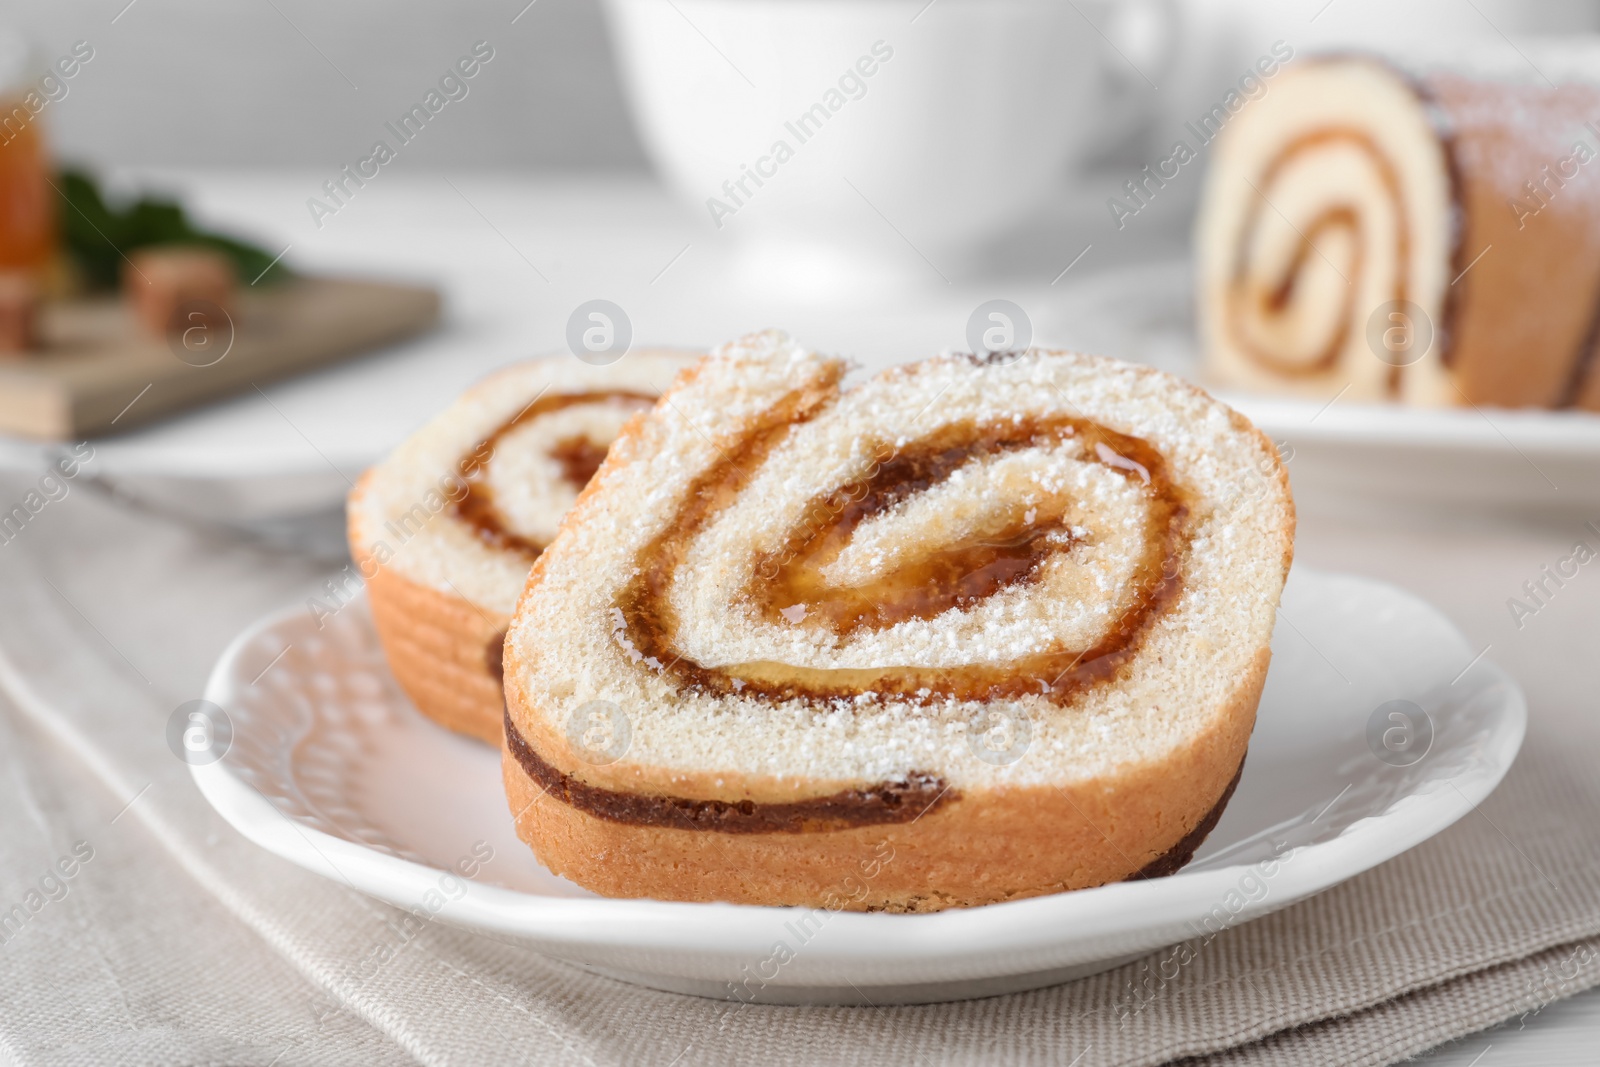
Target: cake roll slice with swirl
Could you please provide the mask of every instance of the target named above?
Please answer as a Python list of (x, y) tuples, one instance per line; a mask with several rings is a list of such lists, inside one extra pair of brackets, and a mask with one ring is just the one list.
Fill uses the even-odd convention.
[(1211, 378), (1219, 383), (1319, 398), (1522, 407), (1600, 407), (1594, 355), (1600, 329), (1600, 164), (1595, 161), (1600, 86), (1512, 81), (1440, 70), (1411, 74), (1376, 58), (1312, 59), (1289, 69), (1226, 125), (1216, 143), (1197, 230), (1201, 332)]
[(593, 366), (569, 357), (553, 356), (506, 367), (472, 387), (360, 478), (347, 503), (349, 546), (366, 585), (374, 622), (393, 674), (419, 710), (444, 726), (498, 746), (502, 737), (501, 644), (528, 571), (628, 420), (650, 408), (675, 375), (699, 358), (689, 353), (636, 350), (612, 366)]
[(1240, 775), (1267, 666), (1275, 610), (1292, 553), (1294, 511), (1275, 447), (1236, 413), (1184, 382), (1150, 369), (1062, 351), (933, 358), (842, 388), (846, 366), (769, 331), (720, 348), (625, 431), (533, 569), (507, 638), (504, 777), (518, 832), (548, 868), (604, 895), (908, 912), (976, 905), (1172, 872), (1185, 863), (1218, 819)]

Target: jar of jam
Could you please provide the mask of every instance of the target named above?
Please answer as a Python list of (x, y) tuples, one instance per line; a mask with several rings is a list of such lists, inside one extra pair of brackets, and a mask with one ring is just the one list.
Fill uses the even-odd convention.
[(55, 193), (50, 180), (49, 160), (41, 126), (45, 99), (34, 83), (35, 62), (24, 40), (0, 28), (0, 271), (20, 271), (37, 276), (43, 273), (52, 258), (56, 242)]

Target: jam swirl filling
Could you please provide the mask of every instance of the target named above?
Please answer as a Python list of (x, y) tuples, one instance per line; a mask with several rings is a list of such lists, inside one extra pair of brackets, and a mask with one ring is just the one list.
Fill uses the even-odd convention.
[(751, 433), (730, 447), (691, 485), (676, 514), (637, 556), (636, 571), (615, 600), (614, 636), (634, 660), (670, 676), (680, 689), (774, 700), (855, 699), (863, 695), (926, 702), (947, 698), (976, 701), (1039, 695), (1061, 704), (1086, 688), (1115, 678), (1135, 655), (1149, 629), (1179, 594), (1190, 512), (1190, 495), (1173, 482), (1163, 456), (1147, 442), (1083, 418), (1065, 415), (1038, 415), (1020, 419), (947, 425), (910, 443), (873, 442), (876, 459), (863, 475), (810, 503), (800, 524), (780, 540), (784, 548), (758, 558), (744, 595), (760, 618), (796, 621), (796, 615), (842, 636), (863, 629), (881, 630), (908, 619), (930, 619), (956, 607), (968, 607), (1009, 587), (1035, 582), (1052, 557), (1072, 551), (1077, 541), (1060, 508), (1027, 511), (1011, 501), (999, 524), (973, 540), (932, 550), (896, 566), (864, 585), (845, 587), (831, 583), (824, 572), (866, 520), (945, 481), (963, 466), (981, 457), (1075, 442), (1079, 456), (1129, 481), (1146, 499), (1144, 532), (1120, 611), (1097, 641), (1085, 648), (1059, 647), (1004, 662), (976, 662), (955, 666), (882, 665), (869, 668), (819, 668), (762, 660), (723, 665), (703, 664), (685, 653), (677, 639), (683, 624), (670, 600), (670, 588), (696, 538), (734, 501), (769, 454), (793, 430), (788, 421)]
[[(1348, 344), (1357, 320), (1356, 300), (1369, 256), (1360, 207), (1347, 201), (1328, 204), (1307, 221), (1297, 225), (1299, 242), (1276, 281), (1252, 282), (1250, 256), (1262, 218), (1277, 211), (1270, 206), (1273, 187), (1283, 170), (1309, 155), (1338, 146), (1354, 147), (1368, 163), (1384, 189), (1394, 221), (1392, 301), (1407, 300), (1412, 238), (1399, 173), (1385, 152), (1369, 135), (1357, 129), (1330, 127), (1312, 130), (1288, 142), (1268, 162), (1260, 174), (1238, 238), (1226, 296), (1225, 325), (1235, 345), (1254, 362), (1276, 374), (1297, 377), (1326, 373), (1335, 367)], [(1322, 255), (1316, 242), (1323, 234), (1342, 231), (1346, 233), (1353, 249), (1344, 271), (1345, 290), (1331, 334), (1305, 358), (1289, 358), (1260, 340), (1250, 323), (1269, 324), (1291, 312), (1307, 264)], [(1387, 388), (1392, 395), (1399, 395), (1401, 366), (1390, 367)]]
[[(648, 410), (657, 398), (636, 392), (613, 390), (540, 396), (477, 443), (458, 464), (468, 491), (451, 505), (455, 517), (469, 526), (480, 540), (494, 548), (521, 554), (531, 562), (542, 552), (545, 544), (508, 529), (488, 481), (488, 468), (496, 449), (507, 435), (543, 417), (579, 405), (608, 404), (636, 411)], [(577, 490), (583, 489), (605, 459), (608, 446), (597, 444), (584, 435), (561, 438), (549, 448), (549, 457), (558, 465), (564, 479)]]

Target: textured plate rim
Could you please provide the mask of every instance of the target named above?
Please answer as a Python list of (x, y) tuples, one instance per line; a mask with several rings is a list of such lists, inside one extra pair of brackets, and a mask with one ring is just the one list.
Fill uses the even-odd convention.
[[(829, 939), (807, 947), (808, 954), (840, 961), (898, 959), (910, 963), (1038, 948), (1044, 940), (1076, 941), (1088, 929), (1097, 940), (1108, 940), (1200, 916), (1235, 887), (1254, 864), (1239, 864), (996, 904), (917, 915), (838, 912), (829, 921)], [(762, 954), (770, 949), (772, 932), (802, 909), (721, 903), (690, 903), (635, 899), (542, 896), (484, 883), (472, 883), (466, 895), (451, 905), (447, 921), (461, 927), (555, 946), (625, 948), (721, 954)], [(1526, 732), (1526, 701), (1519, 685), (1492, 661), (1480, 660), (1462, 677), (1483, 692), (1499, 687), (1503, 694), (1493, 730), (1482, 746), (1482, 758), (1442, 786), (1404, 795), (1381, 812), (1358, 819), (1336, 838), (1294, 848), (1280, 857), (1272, 893), (1233, 914), (1234, 925), (1304, 899), (1357, 876), (1442, 832), (1488, 797), (1511, 767)], [(217, 812), (247, 839), (303, 868), (395, 905), (407, 908), (437, 883), (444, 870), (396, 857), (296, 821), (232, 771), (225, 760), (189, 767), (198, 788)], [(218, 659), (205, 687), (205, 698), (226, 708), (236, 687), (235, 665), (246, 648), (264, 633), (293, 618), (304, 618), (303, 607), (291, 606), (262, 617), (233, 639)], [(1459, 630), (1434, 606), (1391, 583), (1300, 566), (1296, 571), (1315, 580), (1357, 581), (1420, 606), (1460, 638)], [(1040, 931), (1062, 930), (1054, 939)]]

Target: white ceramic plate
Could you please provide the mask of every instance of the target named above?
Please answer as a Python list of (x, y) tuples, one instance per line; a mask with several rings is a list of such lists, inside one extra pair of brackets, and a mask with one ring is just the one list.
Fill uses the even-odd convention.
[[(1284, 446), (1297, 499), (1320, 503), (1329, 498), (1483, 507), (1586, 511), (1600, 499), (1600, 413), (1479, 408), (1418, 409), (1394, 405), (1294, 399), (1215, 389), (1211, 390)], [(1036, 338), (1153, 365), (1209, 387), (1202, 373), (1194, 322), (1192, 268), (1177, 260), (1104, 271), (1069, 289), (1035, 328)]]
[[(500, 785), (498, 752), (443, 731), (413, 710), (387, 670), (363, 599), (350, 602), (321, 629), (302, 607), (268, 618), (235, 640), (215, 667), (206, 695), (231, 718), (232, 745), (220, 761), (192, 768), (204, 796), (246, 837), (293, 862), (396, 905), (627, 980), (674, 991), (775, 1002), (916, 1002), (963, 998), (1038, 987), (1096, 971), (1221, 925), (1255, 918), (1346, 880), (1442, 831), (1488, 795), (1511, 764), (1523, 737), (1526, 705), (1515, 682), (1475, 652), (1437, 610), (1390, 585), (1299, 568), (1291, 575), (1273, 645), (1274, 658), (1241, 783), (1223, 818), (1193, 863), (1176, 875), (978, 908), (909, 916), (599, 898), (546, 871), (516, 838)], [(1426, 713), (1408, 749), (1395, 721), (1380, 706), (1409, 700)], [(493, 851), (470, 882), (449, 875), (461, 861)], [(782, 966), (771, 963), (780, 940), (794, 953)]]

